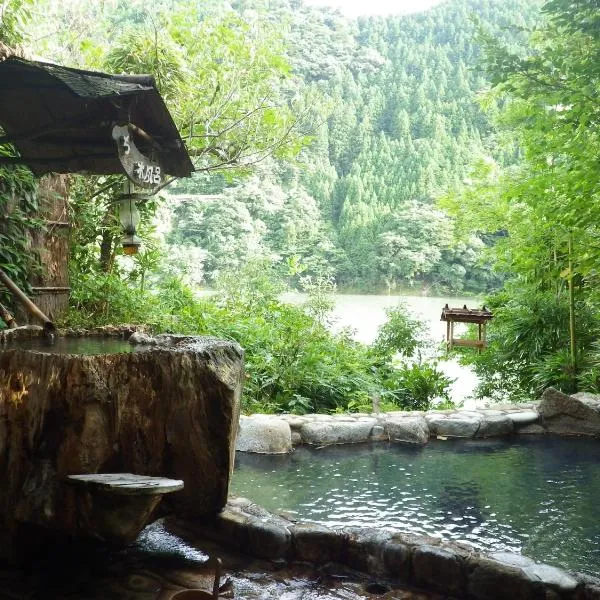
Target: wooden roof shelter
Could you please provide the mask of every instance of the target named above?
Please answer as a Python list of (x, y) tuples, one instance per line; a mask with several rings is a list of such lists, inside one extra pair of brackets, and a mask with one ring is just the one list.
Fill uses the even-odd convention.
[(18, 156), (0, 158), (0, 164), (26, 164), (37, 176), (49, 172), (72, 173), (111, 174), (124, 173), (112, 130), (115, 125), (126, 126), (136, 146), (142, 153), (160, 164), (164, 173), (177, 177), (187, 177), (194, 171), (194, 167), (172, 118), (151, 76), (145, 75), (114, 75), (65, 67), (48, 63), (32, 61), (14, 56), (0, 62), (0, 125), (6, 134), (0, 137), (0, 144), (12, 143), (18, 152)]
[[(27, 60), (0, 42), (0, 144), (9, 150), (0, 155), (0, 164), (26, 164), (36, 176), (52, 173), (122, 174), (127, 176), (136, 186), (159, 190), (164, 176), (181, 177), (190, 176), (194, 168), (184, 143), (152, 77), (148, 75), (115, 75), (65, 67), (50, 63)], [(66, 215), (67, 182), (53, 174), (40, 188), (46, 201), (41, 205), (40, 216), (45, 217), (47, 226), (33, 238), (32, 249), (40, 254), (42, 273), (34, 278), (32, 289), (38, 297), (37, 302), (43, 308), (42, 321), (52, 324), (52, 319), (66, 309), (69, 293), (67, 266), (69, 224)], [(39, 317), (32, 309), (28, 311)]]
[[(479, 352), (487, 346), (486, 335), (486, 328), (487, 322), (493, 318), (493, 314), (484, 306), (480, 309), (470, 309), (465, 305), (461, 308), (450, 308), (447, 303), (442, 310), (441, 319), (447, 323), (446, 341), (448, 350), (452, 350), (454, 346), (460, 346), (477, 348)], [(478, 339), (474, 340), (457, 338), (454, 337), (454, 323), (478, 324)]]

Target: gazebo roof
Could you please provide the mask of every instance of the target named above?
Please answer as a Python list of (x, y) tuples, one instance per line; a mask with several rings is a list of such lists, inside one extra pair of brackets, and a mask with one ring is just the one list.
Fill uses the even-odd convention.
[(493, 315), (485, 306), (481, 309), (469, 309), (466, 305), (461, 308), (450, 308), (447, 303), (442, 310), (441, 319), (443, 321), (465, 323), (485, 323), (493, 318)]
[(166, 174), (178, 177), (189, 176), (195, 169), (169, 112), (151, 76), (144, 75), (126, 76), (81, 70), (12, 56), (0, 63), (0, 124), (6, 135), (0, 137), (0, 143), (12, 143), (19, 153), (19, 157), (9, 158), (2, 161), (27, 164), (37, 176), (47, 172), (84, 172), (96, 174), (114, 174), (123, 172), (116, 143), (112, 136), (113, 125), (127, 125), (137, 148), (145, 155), (157, 161)]

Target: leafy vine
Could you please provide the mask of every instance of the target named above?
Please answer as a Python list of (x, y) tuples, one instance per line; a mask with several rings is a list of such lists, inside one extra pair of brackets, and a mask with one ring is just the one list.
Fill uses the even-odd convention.
[[(37, 186), (35, 178), (29, 169), (23, 167), (5, 166), (0, 168), (0, 268), (22, 288), (27, 290), (29, 286), (28, 281), (29, 277), (39, 266), (37, 257), (31, 250), (31, 232), (41, 227), (42, 223), (36, 216), (38, 208)], [(4, 290), (0, 288), (0, 302), (10, 305), (12, 300)], [(10, 155), (10, 150), (0, 148), (0, 155)]]

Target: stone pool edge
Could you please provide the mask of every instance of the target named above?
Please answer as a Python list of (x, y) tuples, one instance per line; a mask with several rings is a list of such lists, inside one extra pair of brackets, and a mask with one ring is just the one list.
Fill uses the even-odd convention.
[[(600, 600), (600, 579), (580, 573), (571, 573), (517, 554), (502, 552), (484, 554), (467, 545), (427, 536), (368, 528), (334, 528), (308, 523), (295, 523), (272, 513), (244, 498), (230, 498), (224, 510), (215, 518), (202, 524), (202, 534), (215, 541), (263, 558), (307, 561), (318, 564), (336, 562), (377, 577), (385, 577), (402, 583), (459, 597), (487, 600), (551, 599)], [(582, 393), (569, 396), (549, 387), (543, 394), (541, 401), (523, 404), (498, 405), (487, 409), (340, 415), (242, 415), (236, 447), (238, 451), (274, 454), (286, 453), (303, 444), (318, 446), (376, 441), (424, 444), (431, 438), (483, 438), (516, 435), (545, 434), (600, 437), (600, 396)]]
[(419, 588), (443, 593), (455, 598), (471, 598), (475, 600), (527, 600), (531, 599), (592, 600), (600, 599), (600, 580), (582, 573), (571, 573), (553, 566), (536, 562), (524, 556), (503, 552), (484, 554), (465, 544), (443, 541), (434, 537), (369, 528), (350, 527), (334, 528), (308, 523), (297, 523), (272, 513), (244, 498), (231, 497), (223, 511), (215, 517), (195, 522), (192, 526), (196, 533), (232, 549), (264, 559), (308, 562), (320, 565), (333, 562), (358, 570), (374, 578), (383, 578)]
[(290, 452), (298, 445), (324, 446), (337, 444), (360, 443), (372, 441), (424, 444), (432, 438), (442, 439), (461, 438), (466, 439), (538, 434), (577, 435), (600, 437), (600, 396), (583, 393), (568, 395), (549, 387), (542, 396), (541, 401), (521, 404), (497, 405), (489, 408), (474, 410), (452, 410), (375, 413), (360, 413), (333, 415), (319, 414), (297, 415), (287, 414), (275, 415), (257, 414), (240, 417), (239, 430), (236, 445), (236, 451), (270, 454), (284, 454)]

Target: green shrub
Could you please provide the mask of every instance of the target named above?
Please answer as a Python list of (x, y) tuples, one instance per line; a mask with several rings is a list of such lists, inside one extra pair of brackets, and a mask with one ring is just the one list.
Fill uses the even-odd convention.
[[(37, 255), (31, 251), (31, 239), (30, 235), (33, 231), (42, 227), (43, 223), (36, 216), (38, 209), (37, 182), (28, 168), (17, 166), (2, 166), (0, 170), (0, 267), (23, 290), (29, 290), (29, 278), (32, 273), (39, 271), (39, 260)], [(14, 298), (0, 286), (0, 302), (14, 309)], [(13, 156), (12, 152), (3, 147), (0, 151), (0, 156)]]
[(409, 314), (405, 306), (402, 305), (386, 310), (387, 321), (380, 327), (376, 340), (373, 345), (373, 352), (380, 356), (388, 358), (398, 353), (408, 357), (413, 356), (416, 351), (423, 345), (424, 329), (424, 325)]
[(118, 274), (98, 271), (90, 274), (74, 274), (71, 279), (71, 290), (69, 312), (63, 322), (71, 326), (78, 327), (98, 326), (113, 323), (152, 323), (162, 311), (159, 303), (154, 296), (129, 285), (120, 278)]
[[(516, 401), (529, 400), (539, 394), (545, 387), (554, 386), (569, 392), (576, 390), (577, 376), (572, 371), (568, 358), (569, 338), (569, 310), (567, 294), (513, 286), (488, 299), (494, 317), (488, 328), (488, 348), (480, 354), (465, 351), (461, 354), (463, 362), (473, 366), (481, 381), (477, 391), (478, 396), (491, 398), (497, 401)], [(579, 352), (578, 363), (583, 363), (597, 332), (597, 324), (594, 310), (586, 303), (578, 302), (576, 308), (576, 326)]]
[(531, 365), (530, 369), (532, 373), (531, 381), (539, 395), (548, 387), (554, 387), (565, 393), (572, 393), (576, 392), (578, 388), (577, 379), (577, 373), (574, 369), (572, 364), (570, 351), (566, 348), (559, 350), (552, 354), (543, 357)]
[(593, 393), (600, 394), (600, 342), (594, 340), (589, 351), (585, 357), (585, 361), (581, 366), (580, 371), (577, 375), (578, 389)]
[(219, 288), (213, 296), (200, 298), (178, 278), (157, 278), (151, 291), (143, 291), (114, 274), (76, 275), (73, 280), (72, 306), (66, 322), (71, 325), (88, 326), (115, 323), (145, 323), (156, 332), (168, 331), (189, 334), (208, 334), (238, 342), (245, 350), (247, 375), (242, 403), (243, 412), (292, 412), (297, 413), (372, 410), (372, 398), (380, 397), (382, 410), (428, 408), (432, 398), (446, 396), (448, 381), (434, 366), (419, 362), (394, 368), (391, 357), (398, 349), (411, 354), (418, 349), (417, 334), (423, 327), (397, 309), (390, 312), (390, 321), (384, 327), (376, 350), (353, 340), (347, 332), (335, 334), (326, 327), (329, 321), (327, 308), (332, 306), (327, 294), (331, 289), (329, 279), (312, 279), (307, 302), (302, 306), (288, 305), (279, 299), (283, 288), (268, 263), (260, 262), (248, 264), (234, 275), (222, 275)]
[(452, 380), (439, 370), (435, 362), (426, 363), (420, 362), (404, 363), (398, 368), (393, 370), (385, 383), (386, 389), (383, 398), (391, 401), (407, 410), (418, 410), (422, 411), (432, 409), (432, 400), (439, 399), (449, 402), (449, 391)]

